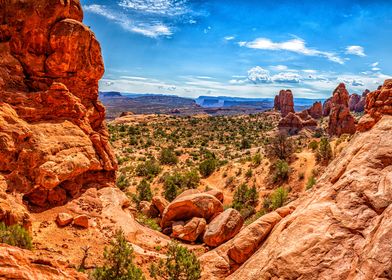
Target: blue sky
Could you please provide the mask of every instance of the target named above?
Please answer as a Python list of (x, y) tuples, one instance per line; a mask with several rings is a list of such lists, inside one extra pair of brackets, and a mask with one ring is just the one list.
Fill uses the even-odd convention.
[(291, 88), (296, 97), (321, 98), (328, 97), (339, 82), (345, 82), (351, 92), (361, 93), (366, 88), (373, 90), (392, 74), (392, 1), (350, 1), (346, 0), (292, 1), (285, 0), (275, 1), (231, 1), (151, 0), (82, 0), (84, 11), (84, 23), (92, 28), (101, 44), (106, 70), (104, 78), (100, 82), (100, 90), (105, 91), (116, 91), (138, 93), (160, 93), (191, 97), (202, 95), (219, 95), (245, 97), (273, 97), (281, 88)]

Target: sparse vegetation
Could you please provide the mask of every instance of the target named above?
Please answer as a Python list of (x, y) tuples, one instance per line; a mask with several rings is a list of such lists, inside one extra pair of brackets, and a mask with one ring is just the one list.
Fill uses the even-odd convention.
[(317, 161), (324, 164), (328, 164), (329, 162), (332, 158), (332, 149), (330, 144), (327, 138), (323, 137), (320, 141), (316, 156)]
[(151, 201), (152, 197), (152, 192), (150, 186), (150, 185), (146, 179), (143, 179), (139, 184), (137, 187), (136, 192), (137, 190), (137, 199), (139, 202), (142, 201)]
[(284, 181), (288, 179), (290, 169), (288, 163), (284, 160), (278, 160), (274, 165), (274, 170), (273, 181), (276, 182)]
[(203, 177), (207, 177), (211, 175), (215, 170), (217, 165), (216, 160), (213, 158), (209, 158), (200, 163), (199, 168), (200, 173)]
[(257, 206), (258, 200), (258, 194), (257, 190), (255, 186), (249, 188), (246, 184), (241, 184), (236, 190), (234, 194), (232, 205), (233, 208), (239, 211), (246, 218), (253, 214), (255, 211), (255, 207)]
[(306, 189), (308, 190), (312, 188), (316, 183), (316, 179), (312, 174), (311, 178), (310, 176), (306, 185)]
[(16, 224), (16, 225), (7, 226), (2, 222), (0, 222), (0, 243), (3, 243), (22, 248), (31, 250), (32, 248), (32, 241), (31, 237), (26, 229), (25, 229), (21, 226)]
[(198, 280), (201, 276), (201, 269), (200, 264), (195, 254), (191, 252), (186, 248), (180, 245), (176, 242), (169, 243), (168, 249), (165, 260), (161, 260), (156, 264), (152, 263), (149, 269), (150, 275), (153, 279), (176, 280)]
[(161, 168), (158, 162), (154, 159), (153, 160), (149, 160), (143, 163), (140, 163), (136, 168), (136, 175), (150, 179), (150, 178), (154, 178), (156, 176), (161, 172)]
[(95, 269), (92, 275), (94, 279), (99, 280), (125, 280), (129, 279), (138, 280), (144, 280), (145, 278), (140, 268), (137, 267), (133, 262), (134, 257), (133, 254), (133, 249), (131, 245), (126, 241), (124, 234), (122, 230), (117, 230), (115, 234), (115, 238), (110, 242), (110, 247), (106, 247), (104, 253), (105, 265), (101, 267)]
[(295, 150), (294, 145), (291, 139), (286, 136), (288, 135), (283, 134), (279, 134), (279, 135), (275, 137), (271, 140), (271, 144), (269, 146), (269, 151), (270, 157), (275, 158), (277, 158), (281, 160), (288, 160)]
[(175, 199), (180, 193), (187, 189), (192, 189), (197, 188), (200, 181), (200, 178), (196, 170), (187, 171), (182, 173), (176, 171), (171, 174), (167, 173), (163, 175), (164, 191), (164, 195), (167, 200), (171, 201)]
[(173, 148), (165, 148), (161, 151), (159, 159), (161, 164), (170, 165), (176, 165), (178, 162), (178, 158), (176, 154), (175, 153)]
[(289, 192), (286, 188), (282, 187), (278, 187), (270, 196), (270, 201), (271, 203), (270, 208), (273, 210), (275, 210), (283, 206), (286, 201), (288, 197)]

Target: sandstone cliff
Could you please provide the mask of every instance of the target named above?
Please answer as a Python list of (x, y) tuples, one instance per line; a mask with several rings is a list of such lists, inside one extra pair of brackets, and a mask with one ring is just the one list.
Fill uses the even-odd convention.
[(0, 2), (0, 95), (0, 176), (4, 177), (7, 184), (7, 192), (15, 192), (24, 194), (24, 200), (34, 207), (46, 208), (51, 206), (60, 205), (89, 187), (102, 187), (114, 183), (116, 164), (115, 157), (108, 142), (108, 133), (104, 124), (105, 109), (98, 100), (98, 81), (103, 74), (104, 68), (99, 44), (90, 29), (81, 23), (83, 14), (79, 0), (63, 1), (59, 0), (43, 1), (25, 1), (17, 0)]

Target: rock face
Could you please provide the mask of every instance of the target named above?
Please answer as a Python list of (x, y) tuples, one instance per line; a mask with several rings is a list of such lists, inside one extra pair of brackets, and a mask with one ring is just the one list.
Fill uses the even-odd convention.
[(294, 113), (294, 104), (293, 95), (291, 90), (280, 90), (279, 95), (275, 96), (274, 103), (274, 109), (280, 111), (283, 117), (285, 117), (289, 112)]
[(385, 81), (382, 87), (377, 90), (367, 94), (366, 103), (366, 107), (365, 109), (366, 115), (360, 119), (358, 126), (358, 131), (365, 131), (369, 129), (375, 125), (379, 121), (383, 115), (392, 115), (392, 79), (390, 79)]
[(364, 112), (366, 103), (366, 100), (367, 96), (370, 92), (367, 88), (362, 94), (360, 101), (355, 105), (354, 111), (357, 112)]
[(307, 110), (306, 110), (299, 113), (290, 113), (285, 117), (280, 120), (279, 125), (280, 128), (285, 128), (289, 130), (290, 134), (294, 134), (298, 132), (300, 130), (306, 127), (316, 127), (318, 122), (309, 115)]
[(204, 218), (208, 222), (216, 215), (223, 211), (223, 206), (221, 202), (216, 198), (210, 194), (202, 193), (195, 193), (197, 194), (192, 194), (178, 198), (177, 198), (171, 203), (167, 206), (162, 215), (161, 226), (163, 229), (170, 226), (172, 221), (182, 221), (187, 220), (194, 217)]
[(0, 258), (2, 265), (0, 265), (0, 279), (24, 279), (28, 280), (45, 279), (72, 280), (87, 280), (88, 276), (77, 272), (76, 270), (67, 268), (54, 261), (40, 257), (34, 256), (31, 251), (22, 249), (4, 244), (0, 244)]
[(203, 238), (203, 241), (208, 245), (214, 247), (218, 246), (234, 237), (240, 230), (243, 226), (244, 220), (240, 213), (236, 210), (232, 208), (229, 208), (214, 218), (208, 226)]
[(356, 105), (360, 102), (361, 98), (361, 96), (358, 96), (360, 95), (354, 93), (350, 95), (348, 104), (350, 111), (355, 111)]
[[(294, 212), (280, 221), (275, 227), (258, 251), (243, 264), (240, 268), (227, 278), (228, 280), (279, 279), (391, 279), (392, 247), (389, 241), (392, 237), (392, 188), (392, 143), (391, 139), (392, 123), (392, 116), (384, 116), (379, 121), (370, 131), (356, 134), (345, 149), (329, 166), (318, 182), (309, 193), (295, 201), (296, 208)], [(371, 97), (380, 97), (381, 91)]]
[(313, 104), (312, 107), (307, 110), (308, 113), (312, 118), (317, 119), (321, 118), (323, 114), (323, 108), (321, 102), (318, 101)]
[(332, 105), (332, 101), (331, 99), (333, 98), (329, 98), (326, 100), (325, 101), (323, 105), (323, 115), (324, 117), (329, 116), (329, 115), (331, 111)]
[(331, 99), (331, 110), (329, 115), (328, 132), (331, 135), (335, 135), (339, 136), (346, 133), (348, 134), (352, 134), (356, 132), (355, 119), (351, 114), (348, 105), (349, 98), (349, 94), (346, 88), (344, 83), (340, 83), (335, 90)]
[(4, 175), (10, 193), (14, 191), (25, 194), (24, 199), (32, 206), (43, 208), (64, 204), (70, 198), (90, 187), (100, 188), (111, 184), (115, 181), (116, 160), (108, 141), (108, 133), (104, 124), (105, 109), (98, 100), (98, 80), (102, 77), (104, 70), (99, 43), (90, 29), (81, 23), (83, 15), (79, 0), (64, 1), (60, 0), (47, 1), (41, 0), (33, 0), (0, 1), (1, 14), (0, 39), (0, 171)]
[(164, 209), (168, 206), (169, 202), (164, 198), (160, 196), (154, 196), (152, 199), (152, 203), (157, 210), (158, 208), (158, 210), (161, 216), (163, 213)]
[(180, 221), (174, 222), (172, 228), (172, 232), (171, 236), (179, 239), (192, 242), (196, 241), (199, 236), (205, 231), (206, 225), (206, 220), (203, 218), (199, 218), (195, 217), (190, 220), (186, 222)]

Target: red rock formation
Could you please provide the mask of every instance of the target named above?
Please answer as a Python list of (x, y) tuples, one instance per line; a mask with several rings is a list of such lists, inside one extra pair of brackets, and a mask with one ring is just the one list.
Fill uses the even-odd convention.
[(292, 133), (296, 133), (300, 130), (306, 127), (316, 127), (318, 122), (309, 115), (307, 110), (306, 110), (299, 113), (290, 113), (285, 117), (280, 120), (279, 125), (280, 128), (288, 129)]
[(280, 90), (279, 95), (275, 96), (274, 103), (274, 109), (280, 111), (281, 111), (282, 116), (284, 117), (290, 112), (294, 113), (294, 106), (293, 95), (291, 91), (292, 90)]
[[(384, 116), (370, 131), (356, 134), (342, 153), (331, 163), (312, 190), (293, 203), (296, 207), (295, 211), (281, 220), (273, 229), (258, 251), (251, 257), (226, 280), (285, 279), (391, 279), (392, 247), (389, 241), (392, 237), (392, 192), (390, 187), (392, 183), (392, 143), (391, 139), (392, 123), (392, 116)], [(381, 93), (386, 94), (389, 81), (385, 82), (384, 89), (372, 95), (373, 100), (379, 100)], [(378, 108), (385, 112), (390, 110), (386, 105)], [(391, 97), (391, 93), (381, 99), (385, 101)]]
[(347, 91), (344, 83), (340, 83), (335, 90), (331, 99), (331, 110), (329, 116), (328, 133), (331, 135), (335, 135), (339, 136), (344, 133), (353, 134), (356, 130), (354, 117), (352, 116), (348, 107), (349, 95), (348, 91)]
[(205, 231), (206, 225), (206, 219), (202, 218), (195, 217), (190, 220), (186, 222), (180, 221), (174, 222), (172, 228), (172, 232), (171, 236), (179, 239), (192, 242), (196, 241), (199, 236)]
[(313, 104), (312, 107), (307, 110), (308, 113), (312, 118), (317, 119), (321, 118), (323, 114), (323, 108), (321, 102), (318, 101)]
[(361, 98), (359, 95), (354, 93), (350, 95), (348, 104), (350, 111), (355, 111), (355, 109), (356, 105), (360, 102)]
[(367, 88), (362, 94), (360, 101), (355, 105), (354, 111), (357, 112), (364, 112), (366, 103), (366, 99), (369, 92), (370, 94), (370, 92)]
[(0, 244), (0, 258), (1, 262), (0, 269), (0, 279), (23, 279), (28, 280), (47, 279), (70, 280), (86, 280), (88, 279), (87, 275), (80, 273), (73, 269), (68, 268), (50, 259), (34, 256), (31, 251), (22, 249), (4, 244)]
[(64, 204), (68, 198), (91, 186), (100, 187), (114, 183), (116, 166), (115, 157), (108, 142), (108, 133), (104, 124), (105, 109), (97, 99), (98, 93), (98, 82), (104, 70), (99, 44), (91, 30), (81, 23), (83, 15), (79, 0), (64, 1), (60, 0), (47, 1), (41, 0), (34, 1), (30, 0), (26, 1), (0, 1), (1, 15), (0, 42), (0, 173), (3, 173), (8, 185), (8, 191), (17, 191), (25, 194), (25, 199), (32, 205), (43, 207)]
[(331, 109), (332, 105), (331, 100), (333, 98), (329, 98), (326, 100), (325, 101), (323, 105), (323, 115), (324, 117), (329, 116)]
[(368, 130), (376, 124), (380, 120), (383, 115), (392, 115), (392, 79), (385, 80), (385, 81), (382, 87), (377, 90), (367, 94), (365, 111), (366, 115), (361, 118), (358, 125), (358, 131), (364, 131)]

